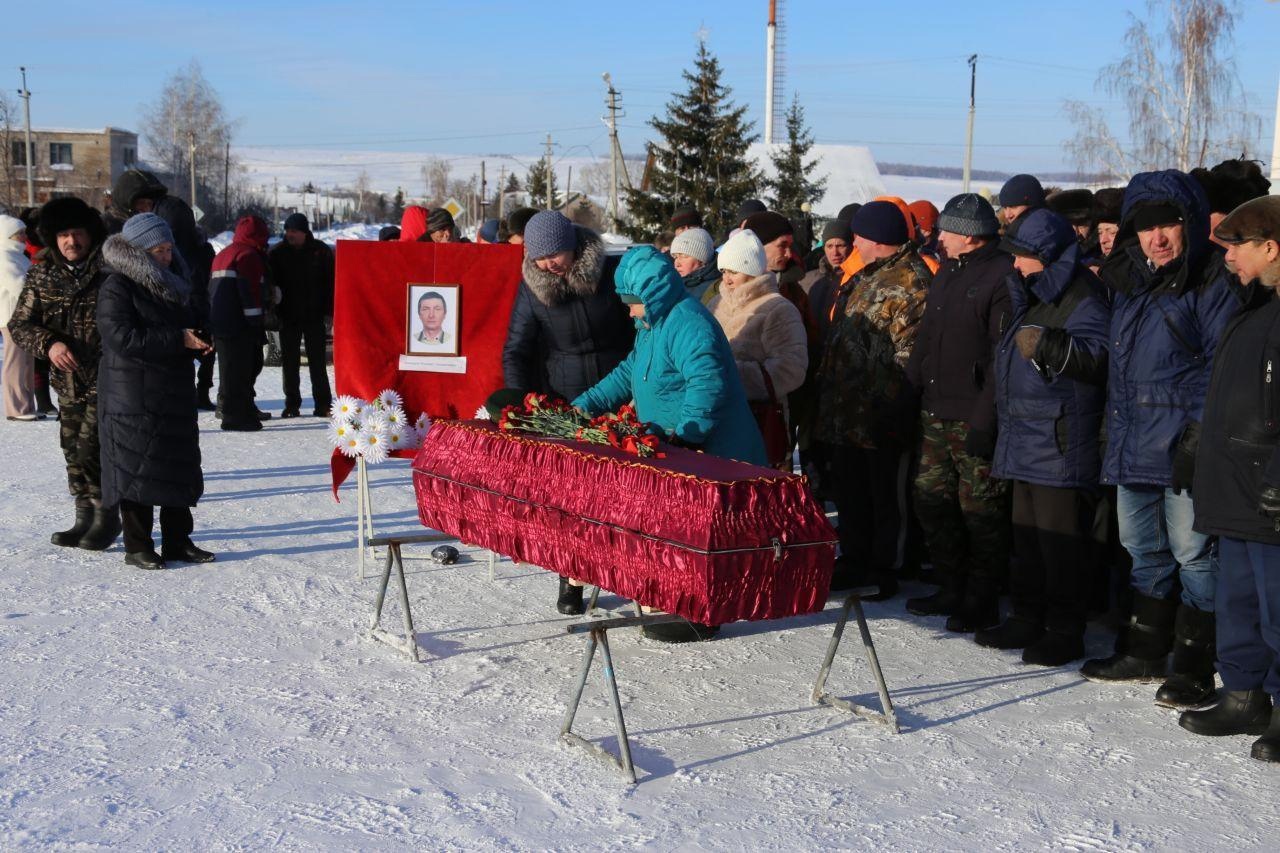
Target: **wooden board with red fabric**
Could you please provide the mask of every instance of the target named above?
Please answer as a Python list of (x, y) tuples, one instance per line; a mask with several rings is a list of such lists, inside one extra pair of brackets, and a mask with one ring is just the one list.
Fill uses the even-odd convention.
[(822, 610), (827, 600), (835, 552), (836, 534), (802, 477), (664, 445), (665, 458), (642, 459), (611, 447), (505, 432), (489, 421), (436, 421), (425, 438), (412, 469), (421, 523), (470, 543), (584, 581), (642, 603), (706, 624), (778, 618)]
[[(511, 309), (521, 277), (522, 248), (511, 245), (340, 240), (337, 244), (335, 270), (334, 353), (336, 392), (368, 400), (387, 387), (399, 391), (411, 422), (424, 410), (431, 418), (470, 418), (494, 390), (503, 387), (502, 355)], [(410, 284), (460, 284), (459, 338), (460, 356), (466, 358), (466, 373), (438, 373), (400, 370), (400, 357), (404, 354), (407, 304), (406, 287)], [(354, 467), (353, 460), (335, 453), (331, 461), (334, 494)]]

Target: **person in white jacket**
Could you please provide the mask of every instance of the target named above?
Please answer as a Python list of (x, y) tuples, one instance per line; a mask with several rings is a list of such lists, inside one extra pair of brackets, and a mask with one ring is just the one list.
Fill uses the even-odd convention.
[(7, 419), (13, 421), (34, 421), (45, 417), (37, 413), (33, 389), (34, 379), (34, 357), (13, 343), (7, 327), (18, 301), (30, 263), (25, 254), (25, 225), (20, 219), (0, 214), (0, 334), (4, 338), (3, 363), (0, 374), (2, 380), (5, 412)]

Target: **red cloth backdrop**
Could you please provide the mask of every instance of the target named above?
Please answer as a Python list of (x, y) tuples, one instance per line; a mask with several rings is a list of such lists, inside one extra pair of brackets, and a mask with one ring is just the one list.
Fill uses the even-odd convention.
[[(522, 248), (510, 245), (339, 240), (336, 252), (334, 329), (336, 392), (368, 400), (387, 387), (401, 393), (410, 420), (424, 411), (433, 418), (471, 418), (492, 391), (504, 386), (501, 359), (511, 309), (521, 277)], [(407, 301), (406, 290), (410, 283), (460, 284), (460, 355), (466, 357), (468, 367), (463, 375), (399, 370), (399, 357), (404, 354)], [(356, 464), (335, 451), (331, 459), (333, 496)], [(412, 458), (413, 451), (394, 454)]]
[(414, 482), (421, 523), (470, 543), (604, 588), (638, 601), (706, 624), (777, 618), (821, 610), (827, 599), (834, 560), (835, 533), (802, 477), (664, 445), (665, 459), (641, 459), (611, 447), (502, 432), (486, 421), (450, 422), (435, 422), (414, 462)]

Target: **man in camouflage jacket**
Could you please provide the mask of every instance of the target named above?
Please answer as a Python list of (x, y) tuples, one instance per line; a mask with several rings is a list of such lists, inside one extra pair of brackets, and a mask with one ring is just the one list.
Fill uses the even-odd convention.
[(35, 356), (51, 362), (50, 380), (59, 397), (60, 441), (66, 463), (69, 490), (76, 503), (76, 525), (52, 535), (54, 545), (101, 550), (109, 546), (121, 530), (117, 507), (101, 507), (101, 474), (97, 418), (97, 372), (101, 349), (96, 320), (98, 287), (106, 278), (100, 252), (106, 231), (98, 214), (81, 199), (71, 197), (52, 200), (41, 208), (38, 228), (45, 246), (28, 273), (9, 327), (15, 343)]
[(831, 586), (835, 589), (871, 584), (879, 586), (881, 598), (896, 592), (896, 571), (901, 568), (905, 497), (912, 418), (902, 418), (899, 405), (906, 368), (924, 308), (926, 289), (932, 274), (919, 255), (900, 210), (890, 202), (872, 202), (859, 209), (851, 224), (855, 246), (867, 263), (845, 287), (835, 306), (818, 379), (818, 410), (813, 437), (824, 446), (826, 485), (838, 509), (841, 552)]

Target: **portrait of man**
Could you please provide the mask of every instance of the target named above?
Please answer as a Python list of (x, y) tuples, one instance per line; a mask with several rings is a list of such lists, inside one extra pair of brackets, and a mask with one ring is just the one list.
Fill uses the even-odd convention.
[(458, 343), (458, 298), (459, 288), (455, 285), (410, 285), (409, 290), (408, 323), (406, 352), (412, 354), (457, 355), (459, 351)]

